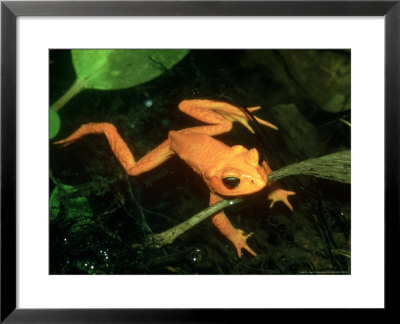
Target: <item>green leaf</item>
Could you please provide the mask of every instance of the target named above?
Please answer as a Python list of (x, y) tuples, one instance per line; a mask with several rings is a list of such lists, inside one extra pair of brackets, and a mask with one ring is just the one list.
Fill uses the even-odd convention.
[(161, 75), (168, 69), (170, 69), (186, 56), (189, 50), (139, 50), (71, 50), (73, 64), (77, 75), (78, 83), (83, 82), (85, 88), (89, 88), (103, 90), (113, 90), (129, 88), (149, 81)]
[(50, 139), (54, 138), (58, 133), (60, 129), (61, 123), (60, 118), (57, 112), (50, 108), (49, 119), (50, 126), (50, 130), (49, 135)]
[[(93, 217), (93, 213), (91, 209), (88, 201), (86, 197), (80, 196), (76, 188), (72, 186), (60, 184), (61, 185), (56, 186), (52, 192), (50, 198), (49, 207), (50, 205), (50, 221), (55, 221), (59, 217), (66, 217), (71, 223), (71, 232), (76, 232), (80, 230), (85, 225), (91, 222), (91, 218)], [(62, 210), (62, 215), (60, 214)]]

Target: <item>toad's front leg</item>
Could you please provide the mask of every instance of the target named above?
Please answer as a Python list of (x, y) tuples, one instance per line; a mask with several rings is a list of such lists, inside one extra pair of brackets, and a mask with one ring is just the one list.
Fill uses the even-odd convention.
[[(212, 218), (213, 223), (223, 235), (229, 239), (235, 247), (239, 258), (241, 258), (242, 254), (242, 249), (244, 249), (254, 256), (258, 255), (248, 246), (246, 241), (252, 234), (245, 234), (243, 230), (235, 228), (228, 219), (223, 211), (216, 213)], [(211, 192), (210, 195), (210, 205), (214, 204), (223, 199), (215, 194)]]
[[(270, 208), (277, 202), (281, 201), (282, 202), (293, 212), (293, 208), (291, 204), (288, 199), (288, 196), (295, 195), (296, 193), (292, 191), (288, 191), (280, 188), (276, 182), (277, 181), (273, 181), (269, 183), (268, 188), (268, 198), (271, 202), (270, 204)], [(262, 167), (263, 167), (267, 175), (271, 174), (273, 172), (265, 161), (262, 162)]]

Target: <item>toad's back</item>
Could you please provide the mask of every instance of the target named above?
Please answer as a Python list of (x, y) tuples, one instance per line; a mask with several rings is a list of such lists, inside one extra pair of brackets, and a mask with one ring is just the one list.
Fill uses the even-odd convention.
[(208, 135), (182, 130), (184, 131), (173, 131), (169, 132), (169, 137), (171, 141), (171, 149), (192, 167), (197, 173), (201, 174), (210, 167), (217, 164), (218, 161), (225, 155), (231, 151), (230, 147)]

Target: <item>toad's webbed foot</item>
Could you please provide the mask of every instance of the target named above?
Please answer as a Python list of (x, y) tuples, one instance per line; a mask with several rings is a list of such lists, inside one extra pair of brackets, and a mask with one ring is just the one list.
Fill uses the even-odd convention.
[(258, 256), (257, 255), (248, 245), (246, 241), (247, 239), (253, 235), (252, 233), (246, 234), (245, 234), (243, 230), (239, 229), (235, 229), (234, 233), (230, 236), (228, 238), (232, 243), (235, 247), (239, 258), (241, 258), (242, 254), (242, 249), (244, 249), (254, 256)]
[(288, 196), (295, 195), (296, 193), (292, 191), (288, 191), (280, 188), (276, 188), (271, 191), (270, 192), (268, 195), (268, 200), (271, 200), (270, 207), (271, 209), (275, 203), (279, 201), (282, 201), (292, 212), (293, 210), (293, 208), (291, 204), (288, 199)]

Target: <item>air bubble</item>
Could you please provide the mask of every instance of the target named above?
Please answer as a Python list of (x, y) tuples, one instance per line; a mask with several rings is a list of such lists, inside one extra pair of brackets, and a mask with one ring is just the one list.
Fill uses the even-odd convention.
[(206, 253), (204, 249), (200, 248), (195, 248), (195, 249), (191, 251), (190, 255), (190, 259), (192, 262), (196, 262), (201, 261), (204, 257)]

